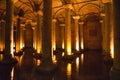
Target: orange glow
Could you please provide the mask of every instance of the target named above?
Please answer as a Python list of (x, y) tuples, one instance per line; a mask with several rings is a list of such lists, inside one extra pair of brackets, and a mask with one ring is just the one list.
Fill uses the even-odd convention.
[(84, 49), (84, 47), (83, 36), (81, 39), (81, 49)]
[(2, 60), (3, 59), (3, 55), (1, 53), (0, 55), (0, 60)]
[(23, 48), (23, 44), (21, 42), (20, 44), (20, 49), (22, 49)]
[(64, 54), (66, 53), (62, 52), (62, 56), (66, 55)]
[(39, 44), (37, 47), (37, 53), (40, 53), (41, 52), (41, 48)]
[(53, 19), (52, 28), (52, 46), (53, 50), (56, 50), (56, 19)]
[(33, 48), (36, 49), (37, 49), (36, 46), (36, 34), (35, 27), (32, 27), (33, 31)]
[(77, 57), (76, 60), (76, 70), (78, 73), (79, 69), (79, 57)]
[(71, 63), (68, 63), (67, 66), (67, 75), (68, 79), (71, 79), (71, 73), (72, 75), (71, 69), (72, 71), (72, 67)]
[(81, 62), (83, 65), (84, 59), (84, 54), (81, 54), (80, 58), (81, 56)]
[(53, 63), (57, 63), (56, 56), (54, 54), (52, 57), (52, 61)]
[(12, 68), (11, 75), (11, 80), (14, 80), (14, 68)]
[(64, 39), (62, 42), (62, 49), (64, 49)]
[(13, 54), (14, 52), (14, 48), (13, 50), (14, 45), (14, 41), (13, 36), (14, 36), (13, 31), (13, 22), (12, 24), (11, 28), (12, 26), (11, 33), (11, 44), (10, 42), (11, 46), (10, 45), (11, 52), (9, 52), (13, 55), (11, 56), (15, 55)]
[[(19, 52), (20, 48), (19, 42), (16, 42), (16, 52)], [(11, 46), (12, 46), (12, 45), (11, 44)]]
[(79, 41), (77, 39), (76, 44), (76, 50), (79, 51)]
[(41, 63), (42, 62), (38, 59), (39, 60), (35, 60), (38, 62), (36, 64), (38, 67)]
[(53, 50), (56, 50), (56, 46), (54, 41), (53, 46)]
[(66, 40), (68, 41), (67, 44), (67, 55), (71, 55), (71, 41), (70, 40)]
[(4, 45), (1, 45), (0, 43), (0, 51), (3, 51), (4, 49)]
[(110, 42), (110, 53), (112, 58), (114, 58), (114, 34), (113, 25), (111, 28), (110, 39), (111, 37)]

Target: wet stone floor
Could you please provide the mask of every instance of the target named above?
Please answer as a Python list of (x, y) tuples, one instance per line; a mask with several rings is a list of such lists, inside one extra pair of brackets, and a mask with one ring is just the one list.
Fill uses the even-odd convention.
[[(110, 70), (112, 65), (108, 64), (105, 63), (103, 59), (104, 56), (103, 55), (101, 51), (87, 51), (76, 56), (74, 59), (70, 60), (66, 60), (61, 57), (62, 53), (56, 53), (56, 54), (53, 61), (54, 61), (54, 64), (57, 64), (57, 67), (54, 71), (50, 73), (46, 73), (38, 71), (37, 67), (41, 64), (41, 60), (37, 60), (37, 59), (33, 57), (33, 53), (31, 49), (26, 49), (23, 54), (23, 55), (19, 57), (17, 56), (15, 57), (17, 60), (19, 62), (14, 65), (8, 64), (0, 64), (0, 80), (110, 80), (109, 76)], [(46, 66), (50, 67), (49, 65)]]

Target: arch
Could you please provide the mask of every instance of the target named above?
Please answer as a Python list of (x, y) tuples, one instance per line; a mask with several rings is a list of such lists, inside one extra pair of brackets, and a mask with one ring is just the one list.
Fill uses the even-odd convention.
[(99, 11), (100, 6), (96, 4), (92, 3), (87, 3), (83, 5), (79, 8), (78, 12), (81, 13), (82, 9), (87, 6), (90, 5), (94, 7)]

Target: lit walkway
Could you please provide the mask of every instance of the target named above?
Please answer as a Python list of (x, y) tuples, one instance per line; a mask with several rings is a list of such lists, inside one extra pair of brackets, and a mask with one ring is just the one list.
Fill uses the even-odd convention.
[(6, 65), (0, 64), (0, 80), (111, 80), (109, 79), (109, 75), (110, 67), (112, 66), (104, 64), (103, 60), (103, 56), (101, 52), (97, 51), (88, 51), (83, 54), (80, 55), (72, 61), (67, 61), (61, 60), (60, 55), (57, 55), (58, 62), (57, 60), (58, 67), (56, 71), (52, 73), (48, 74), (39, 73), (36, 69), (37, 66), (39, 61), (37, 62), (33, 56), (33, 54), (31, 50), (29, 49), (27, 49), (24, 53), (22, 57), (18, 58), (19, 57), (16, 57), (19, 62), (13, 67), (11, 66), (13, 65)]

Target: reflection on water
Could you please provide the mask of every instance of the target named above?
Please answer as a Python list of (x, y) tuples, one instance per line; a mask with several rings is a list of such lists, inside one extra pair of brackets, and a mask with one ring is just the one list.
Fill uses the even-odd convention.
[(83, 65), (84, 61), (84, 55), (83, 52), (80, 56), (81, 61), (81, 65)]
[(12, 68), (11, 75), (11, 80), (14, 80), (14, 68)]
[(36, 65), (39, 66), (41, 64), (41, 60), (37, 59), (36, 61)]
[(67, 79), (70, 80), (71, 79), (71, 75), (72, 67), (71, 65), (73, 64), (69, 63), (67, 65)]
[(76, 60), (76, 71), (78, 74), (79, 70), (79, 57), (77, 57)]
[[(33, 57), (33, 54), (31, 50), (26, 50), (28, 51), (25, 51), (24, 55), (23, 55), (17, 59), (18, 61), (18, 62), (14, 67), (14, 68), (10, 66), (6, 65), (0, 65), (0, 80), (108, 80), (109, 70), (105, 70), (108, 68), (104, 68), (103, 65), (105, 66), (102, 59), (103, 59), (101, 52), (88, 52), (80, 54), (79, 56), (69, 61), (63, 60), (60, 58), (56, 59), (56, 57), (63, 57), (58, 55), (55, 56), (54, 59), (58, 66), (57, 71), (56, 69), (54, 73), (46, 74), (45, 75), (43, 74), (38, 73), (38, 71), (36, 71), (36, 66), (40, 65), (41, 61), (41, 60), (38, 59), (38, 60)], [(60, 53), (61, 55), (63, 54), (61, 53)], [(49, 66), (48, 64), (47, 66)]]
[(0, 55), (0, 60), (2, 60), (3, 59), (3, 55), (1, 53)]

